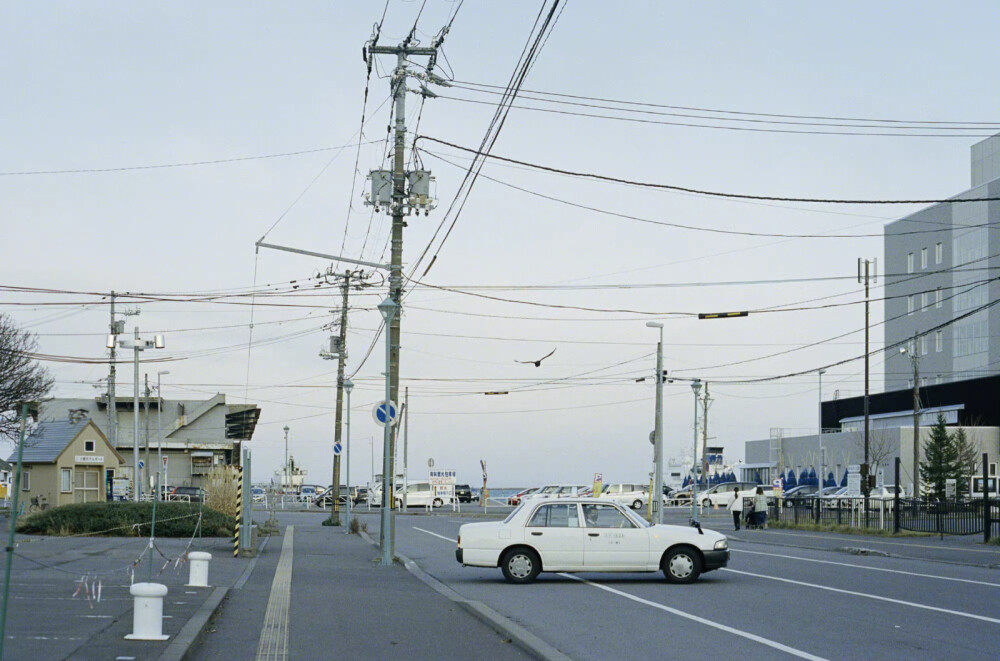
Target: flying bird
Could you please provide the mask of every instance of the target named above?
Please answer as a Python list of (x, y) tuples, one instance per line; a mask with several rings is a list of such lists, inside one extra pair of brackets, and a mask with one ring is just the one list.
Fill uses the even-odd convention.
[(527, 364), (532, 364), (536, 367), (540, 367), (542, 361), (551, 356), (555, 353), (556, 349), (554, 348), (551, 352), (541, 358), (535, 360), (523, 361), (515, 360), (516, 363)]

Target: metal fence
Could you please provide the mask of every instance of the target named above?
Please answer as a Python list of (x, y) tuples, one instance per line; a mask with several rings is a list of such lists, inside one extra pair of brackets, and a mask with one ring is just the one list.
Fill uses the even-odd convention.
[(932, 533), (942, 535), (960, 535), (983, 534), (985, 539), (999, 535), (1000, 503), (997, 499), (969, 498), (934, 501), (912, 498), (869, 498), (866, 506), (865, 498), (796, 498), (782, 499), (771, 497), (768, 501), (768, 520), (798, 523), (815, 523), (823, 525), (842, 525), (895, 532), (902, 530)]

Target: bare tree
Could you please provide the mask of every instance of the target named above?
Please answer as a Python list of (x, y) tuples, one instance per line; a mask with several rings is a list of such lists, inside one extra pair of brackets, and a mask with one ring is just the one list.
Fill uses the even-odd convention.
[[(884, 466), (897, 448), (897, 444), (890, 437), (889, 429), (869, 429), (868, 457), (870, 466), (869, 475), (876, 475), (879, 468)], [(855, 445), (863, 463), (864, 454), (864, 431), (859, 431), (854, 433)]]
[(46, 369), (36, 362), (37, 339), (34, 333), (20, 329), (10, 315), (0, 313), (0, 437), (16, 442), (19, 437), (19, 406), (21, 402), (39, 402), (46, 398), (53, 384), (53, 380)]

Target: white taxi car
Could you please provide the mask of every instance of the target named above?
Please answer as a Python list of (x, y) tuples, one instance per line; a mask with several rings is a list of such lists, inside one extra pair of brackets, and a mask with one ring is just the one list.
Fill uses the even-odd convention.
[(728, 539), (720, 533), (695, 527), (668, 525), (652, 525), (627, 508), (604, 499), (586, 498), (527, 500), (503, 521), (466, 524), (460, 527), (456, 560), (464, 566), (500, 568), (505, 578), (511, 583), (526, 583), (534, 580), (541, 571), (577, 572), (662, 572), (667, 580), (674, 583), (691, 583), (702, 573), (726, 566), (729, 559)]

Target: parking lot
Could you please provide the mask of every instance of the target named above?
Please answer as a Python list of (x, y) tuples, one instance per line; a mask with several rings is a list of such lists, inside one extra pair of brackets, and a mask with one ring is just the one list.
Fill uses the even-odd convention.
[[(460, 525), (476, 520), (443, 512), (435, 515), (404, 515), (396, 518), (397, 551), (466, 598), (480, 601), (521, 625), (575, 660), (619, 658), (628, 649), (628, 658), (677, 658), (703, 654), (744, 659), (800, 658), (805, 659), (995, 659), (1000, 648), (1000, 547), (984, 546), (969, 538), (887, 538), (776, 530), (731, 532), (731, 520), (725, 512), (707, 513), (704, 526), (730, 534), (732, 558), (728, 568), (705, 574), (692, 585), (669, 585), (660, 574), (542, 574), (533, 585), (507, 585), (498, 569), (463, 568), (454, 561), (455, 541)], [(671, 522), (686, 523), (687, 511), (670, 513)], [(377, 515), (362, 514), (371, 530), (377, 530)]]

